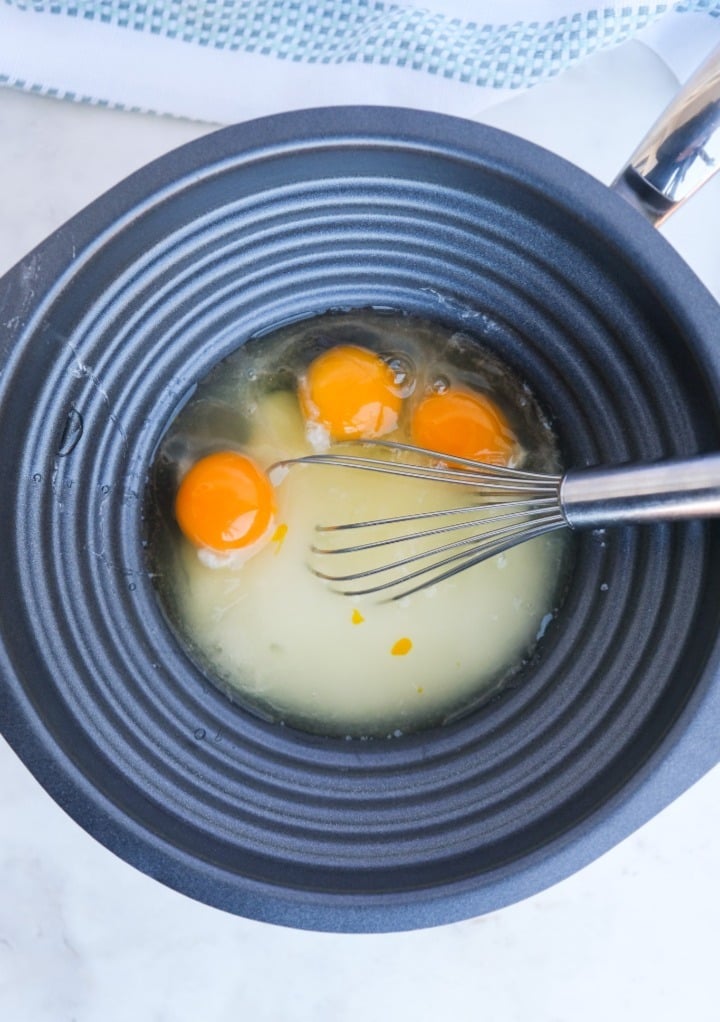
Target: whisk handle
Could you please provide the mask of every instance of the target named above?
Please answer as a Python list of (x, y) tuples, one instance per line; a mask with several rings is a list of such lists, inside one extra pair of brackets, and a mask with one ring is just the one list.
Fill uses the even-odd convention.
[(598, 468), (569, 471), (563, 479), (560, 488), (560, 501), (563, 514), (572, 528), (589, 528), (632, 523), (665, 521), (720, 516), (720, 454), (710, 454), (689, 459), (660, 462), (655, 464), (614, 468)]

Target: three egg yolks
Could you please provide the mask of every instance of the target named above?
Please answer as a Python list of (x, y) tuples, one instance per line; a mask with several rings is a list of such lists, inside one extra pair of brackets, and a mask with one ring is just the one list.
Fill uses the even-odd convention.
[(411, 422), (411, 436), (415, 445), (445, 454), (498, 465), (508, 465), (516, 446), (516, 439), (503, 414), (492, 400), (480, 393), (473, 393), (457, 388), (450, 388), (446, 391), (429, 394), (419, 401), (413, 412)]
[(201, 458), (190, 469), (180, 483), (175, 502), (175, 515), (181, 530), (190, 541), (199, 547), (221, 552), (245, 549), (263, 540), (268, 534), (273, 523), (276, 509), (274, 491), (269, 479), (249, 457), (233, 451), (220, 451)]
[(351, 345), (341, 345), (328, 349), (312, 362), (301, 382), (299, 393), (301, 407), (306, 420), (317, 423), (327, 430), (331, 440), (376, 439), (396, 429), (403, 401), (392, 370), (382, 358), (367, 349)]
[[(269, 536), (276, 511), (274, 489), (266, 474), (248, 457), (235, 451), (219, 451), (197, 460), (182, 480), (175, 501), (176, 520), (186, 537), (197, 546), (219, 552), (247, 549)], [(299, 387), (300, 406), (306, 418), (323, 426), (333, 440), (375, 439), (397, 428), (403, 402), (390, 367), (379, 356), (363, 348), (347, 345), (329, 349), (312, 361)], [(508, 464), (517, 442), (502, 412), (488, 396), (452, 387), (444, 391), (429, 393), (418, 401), (410, 416), (410, 433), (413, 444), (447, 455), (498, 464)]]

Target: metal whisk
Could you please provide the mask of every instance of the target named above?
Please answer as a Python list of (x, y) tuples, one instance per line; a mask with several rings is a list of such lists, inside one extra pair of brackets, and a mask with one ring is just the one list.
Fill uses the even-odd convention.
[[(316, 575), (333, 583), (340, 594), (356, 596), (386, 591), (395, 600), (437, 583), (524, 542), (564, 527), (578, 529), (720, 516), (720, 453), (650, 464), (570, 470), (563, 475), (549, 475), (480, 463), (454, 456), (450, 466), (446, 455), (409, 445), (380, 441), (359, 441), (345, 446), (369, 446), (413, 460), (391, 461), (336, 451), (277, 462), (270, 472), (302, 464), (362, 470), (467, 487), (481, 498), (466, 505), (373, 520), (316, 526), (319, 536), (348, 532), (359, 540), (339, 547), (318, 543), (311, 548), (316, 555), (339, 560), (389, 548), (400, 548), (401, 556), (337, 573), (314, 570)], [(401, 548), (436, 538), (438, 543), (404, 555)], [(439, 523), (426, 528), (422, 524), (434, 519)]]

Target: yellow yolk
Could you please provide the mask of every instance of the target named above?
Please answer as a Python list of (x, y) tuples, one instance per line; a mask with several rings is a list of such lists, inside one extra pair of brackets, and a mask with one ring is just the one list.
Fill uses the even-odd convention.
[(396, 428), (402, 403), (391, 369), (379, 356), (365, 349), (350, 345), (331, 348), (316, 358), (311, 364), (301, 382), (299, 393), (301, 408), (306, 419), (324, 427), (332, 440), (379, 438)]
[(175, 500), (175, 514), (182, 532), (197, 547), (223, 552), (247, 548), (257, 543), (267, 536), (274, 519), (275, 505), (274, 491), (267, 477), (250, 458), (233, 451), (222, 451), (208, 455), (194, 464), (182, 480)]
[(451, 387), (448, 391), (429, 394), (418, 405), (413, 413), (411, 427), (413, 444), (446, 454), (496, 464), (504, 465), (509, 462), (516, 447), (517, 441), (503, 414), (491, 399), (482, 394), (470, 392)]
[(393, 645), (391, 649), (391, 654), (395, 656), (403, 656), (408, 654), (412, 648), (412, 643), (410, 639), (406, 637), (397, 640)]
[(278, 553), (287, 535), (288, 529), (288, 525), (285, 523), (281, 523), (276, 528), (271, 538), (274, 543), (276, 543), (276, 553)]

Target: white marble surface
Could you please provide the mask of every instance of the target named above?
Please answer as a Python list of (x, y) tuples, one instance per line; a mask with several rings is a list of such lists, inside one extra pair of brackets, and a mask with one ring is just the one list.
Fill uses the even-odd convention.
[[(534, 1022), (717, 1021), (715, 920), (720, 916), (720, 769), (714, 771), (635, 835), (575, 876), (527, 901), (491, 915), (429, 931), (371, 936), (313, 934), (247, 921), (197, 904), (136, 872), (92, 840), (51, 801), (6, 746), (0, 743), (0, 1019), (10, 1022), (229, 1022), (236, 1019), (352, 1022), (369, 1017)], [(209, 126), (92, 109), (0, 90), (0, 273), (86, 201), (153, 156), (209, 130)], [(546, 144), (608, 181), (674, 88), (672, 76), (651, 52), (634, 43), (596, 59), (567, 77), (495, 108), (484, 118)], [(720, 300), (720, 263), (716, 243), (720, 212), (720, 176), (665, 227), (666, 234)]]

